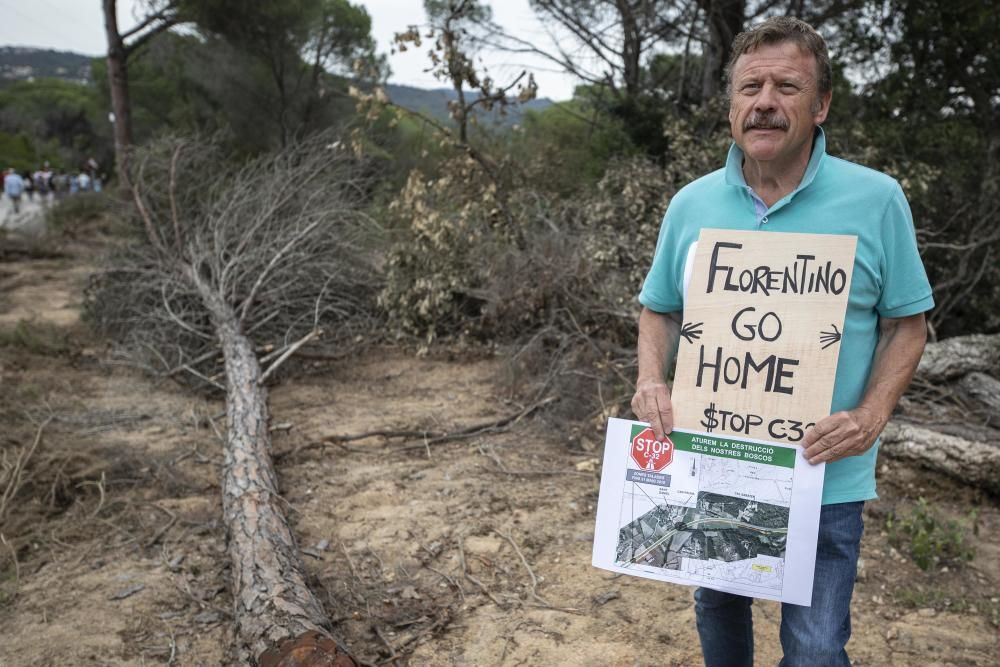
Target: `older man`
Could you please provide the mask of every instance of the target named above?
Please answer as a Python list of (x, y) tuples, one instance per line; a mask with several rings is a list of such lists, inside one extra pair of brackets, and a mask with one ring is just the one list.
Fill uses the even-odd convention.
[[(683, 279), (690, 249), (702, 228), (856, 235), (857, 249), (830, 416), (819, 421), (804, 437), (805, 455), (809, 463), (827, 462), (812, 607), (783, 604), (780, 636), (784, 654), (781, 665), (817, 667), (850, 665), (845, 648), (850, 635), (850, 604), (860, 547), (863, 502), (875, 498), (875, 465), (879, 435), (917, 365), (927, 336), (923, 313), (933, 306), (930, 286), (918, 254), (910, 209), (898, 183), (884, 174), (826, 155), (823, 129), (832, 99), (832, 72), (825, 42), (811, 26), (795, 19), (775, 17), (736, 37), (727, 73), (731, 101), (729, 116), (733, 141), (725, 167), (686, 186), (672, 199), (661, 229), (653, 262), (639, 297), (642, 304), (638, 340), (639, 372), (632, 410), (662, 435), (673, 427), (670, 391), (665, 378), (677, 346), (684, 298)], [(753, 640), (750, 598), (699, 588), (695, 593), (697, 624), (708, 667), (753, 665)]]

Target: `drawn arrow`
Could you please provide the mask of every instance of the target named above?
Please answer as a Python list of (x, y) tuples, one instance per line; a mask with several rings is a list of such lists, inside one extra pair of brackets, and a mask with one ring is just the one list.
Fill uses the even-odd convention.
[(690, 343), (701, 337), (702, 331), (701, 327), (702, 327), (703, 322), (697, 323), (687, 323), (683, 325), (680, 334), (683, 337)]
[(823, 343), (822, 348), (823, 350), (841, 340), (842, 335), (835, 324), (830, 324), (833, 328), (834, 332), (827, 332), (821, 331), (820, 336), (820, 342)]

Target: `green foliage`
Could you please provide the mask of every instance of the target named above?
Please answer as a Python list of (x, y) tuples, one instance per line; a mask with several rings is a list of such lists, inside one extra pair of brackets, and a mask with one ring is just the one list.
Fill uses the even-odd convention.
[(60, 328), (53, 324), (34, 320), (27, 320), (21, 319), (10, 329), (0, 329), (0, 347), (12, 348), (39, 355), (50, 356), (66, 354), (70, 349), (66, 335)]
[(1000, 298), (1000, 232), (996, 220), (1000, 183), (1000, 68), (1000, 10), (995, 5), (962, 0), (868, 0), (859, 11), (844, 15), (836, 35), (845, 61), (859, 65), (858, 71), (869, 73), (851, 133), (864, 137), (870, 166), (886, 170), (901, 179), (912, 206), (924, 259), (935, 291), (936, 306), (929, 318), (940, 336), (1000, 330), (1000, 313), (995, 306)]
[(78, 83), (55, 79), (41, 79), (34, 81), (21, 81), (0, 90), (0, 137), (20, 136), (25, 138), (9, 143), (11, 139), (1, 139), (3, 147), (11, 146), (14, 159), (28, 160), (30, 152), (30, 164), (21, 168), (37, 168), (43, 160), (49, 160), (55, 167), (74, 168), (90, 156), (102, 156), (108, 150), (110, 131), (103, 105), (94, 88)]
[[(435, 50), (430, 66), (448, 83), (464, 89), (468, 116), (468, 131), (375, 110), (370, 128), (353, 133), (350, 145), (374, 158), (366, 167), (379, 174), (373, 213), (391, 234), (384, 254), (387, 282), (381, 300), (400, 331), (430, 337), (516, 338), (540, 330), (569, 313), (581, 329), (631, 347), (635, 296), (651, 257), (661, 217), (672, 194), (686, 183), (721, 166), (728, 141), (725, 101), (701, 99), (702, 58), (697, 36), (688, 43), (685, 30), (660, 33), (666, 48), (645, 50), (630, 90), (625, 90), (622, 66), (610, 74), (614, 86), (592, 76), (571, 101), (525, 115), (520, 127), (508, 132), (475, 125), (475, 92), (489, 77), (477, 68), (472, 38), (491, 17), (485, 3), (425, 2), (436, 37), (417, 30), (396, 44)], [(838, 18), (834, 38), (835, 95), (826, 128), (831, 152), (893, 174), (907, 191), (939, 308), (930, 315), (940, 335), (1000, 330), (1000, 234), (996, 219), (1000, 190), (1000, 65), (1000, 13), (991, 5), (962, 0), (869, 0)], [(347, 87), (379, 72), (366, 9), (347, 0), (182, 0), (181, 12), (197, 26), (195, 33), (159, 35), (129, 60), (136, 140), (141, 145), (168, 131), (223, 136), (237, 155), (257, 154), (325, 127), (344, 125), (356, 117)], [(104, 165), (111, 147), (105, 63), (93, 61), (94, 87), (44, 80), (0, 89), (0, 159), (19, 169), (34, 168), (43, 158), (70, 168), (93, 151)], [(72, 227), (78, 215), (98, 215), (101, 203), (79, 200), (79, 211), (53, 209), (54, 224)], [(618, 9), (609, 2), (560, 3), (601, 12), (613, 24)], [(867, 77), (863, 87), (843, 75), (848, 66)], [(443, 23), (450, 20), (451, 42), (443, 43)], [(821, 13), (823, 3), (808, 3), (803, 11)]]
[(457, 17), (456, 27), (469, 29), (478, 24), (492, 19), (492, 8), (477, 0), (469, 0), (465, 2), (458, 2), (454, 0), (424, 0), (423, 4), (426, 14), (432, 23), (440, 24), (450, 16), (456, 13), (456, 8), (461, 6), (462, 10)]
[[(353, 72), (354, 60), (373, 56), (374, 43), (370, 35), (371, 20), (365, 8), (345, 0), (273, 0), (248, 4), (239, 0), (194, 0), (182, 2), (183, 12), (197, 23), (205, 32), (220, 36), (247, 53), (279, 66), (290, 65), (294, 71), (274, 73), (276, 77), (297, 76), (300, 65), (314, 64), (328, 71), (336, 69), (343, 73)], [(299, 83), (290, 78), (286, 82)]]
[[(566, 199), (551, 190), (566, 186), (543, 169), (560, 158), (547, 151), (534, 170), (499, 185), (469, 158), (458, 158), (444, 166), (436, 179), (415, 172), (389, 208), (395, 236), (386, 256), (386, 285), (379, 300), (398, 330), (429, 339), (457, 336), (500, 341), (513, 340), (551, 325), (576, 327), (624, 346), (634, 344), (635, 297), (650, 261), (664, 210), (675, 190), (722, 161), (728, 139), (721, 131), (704, 136), (697, 127), (679, 119), (669, 127), (672, 159), (666, 168), (640, 156), (614, 158), (596, 184), (579, 187)], [(592, 157), (597, 165), (605, 156)]]
[(45, 160), (58, 163), (59, 150), (57, 145), (51, 142), (39, 146), (26, 132), (19, 132), (15, 134), (0, 132), (0, 169), (15, 168), (18, 172), (33, 171)]
[(224, 62), (224, 78), (208, 88), (226, 93), (214, 97), (221, 107), (235, 105), (226, 115), (241, 136), (258, 139), (257, 149), (289, 142), (340, 121), (351, 112), (344, 102), (347, 85), (338, 75), (359, 78), (380, 75), (385, 63), (374, 53), (374, 42), (370, 35), (371, 21), (366, 9), (345, 0), (305, 0), (257, 2), (251, 5), (237, 0), (198, 0), (184, 3), (183, 10), (206, 34), (216, 37), (214, 51), (225, 51), (220, 42), (228, 46), (232, 57), (221, 61), (216, 58), (204, 59), (202, 67), (213, 68)]
[(650, 61), (644, 77), (650, 93), (659, 97), (665, 105), (669, 104), (677, 109), (691, 108), (701, 104), (702, 58), (700, 54), (689, 54), (663, 53), (654, 55)]
[[(871, 44), (871, 50), (891, 58), (894, 68), (880, 84), (881, 94), (898, 102), (899, 120), (963, 116), (974, 117), (978, 126), (985, 130), (988, 121), (997, 117), (999, 109), (995, 97), (1000, 91), (1000, 10), (995, 5), (966, 0), (883, 0), (874, 4), (885, 10), (878, 20), (866, 26), (870, 32), (881, 33), (884, 40)], [(885, 40), (884, 34), (895, 35), (897, 39)]]
[[(435, 178), (448, 164), (448, 157), (454, 153), (449, 147), (443, 144), (438, 131), (416, 116), (385, 111), (363, 132), (358, 133), (367, 140), (365, 150), (368, 155), (375, 158), (379, 177), (376, 184), (378, 201), (386, 205), (398, 195), (414, 172), (418, 172), (429, 178)], [(379, 215), (380, 218), (391, 224), (391, 216)]]
[[(224, 122), (219, 110), (220, 91), (215, 89), (222, 74), (228, 68), (233, 55), (209, 40), (203, 40), (194, 36), (166, 33), (153, 40), (129, 59), (129, 85), (134, 139), (141, 144), (166, 131), (214, 131)], [(91, 69), (96, 88), (102, 96), (102, 103), (110, 107), (111, 103), (106, 61), (101, 57), (93, 61)]]
[(554, 105), (542, 111), (525, 111), (522, 129), (514, 132), (511, 138), (511, 158), (527, 171), (544, 175), (544, 188), (561, 195), (569, 195), (575, 191), (593, 184), (600, 179), (612, 158), (633, 154), (637, 151), (620, 123), (581, 101), (575, 100)]
[(930, 508), (926, 500), (920, 497), (915, 508), (905, 515), (899, 515), (893, 512), (886, 521), (890, 544), (909, 553), (918, 566), (924, 570), (943, 565), (957, 565), (973, 559), (975, 550), (969, 542), (967, 535), (970, 523), (975, 531), (976, 521), (976, 512), (970, 513), (967, 521), (962, 523), (942, 518)]
[(81, 192), (60, 201), (46, 210), (46, 221), (49, 228), (54, 231), (71, 234), (86, 226), (107, 216), (113, 207), (113, 201), (110, 195), (104, 192)]

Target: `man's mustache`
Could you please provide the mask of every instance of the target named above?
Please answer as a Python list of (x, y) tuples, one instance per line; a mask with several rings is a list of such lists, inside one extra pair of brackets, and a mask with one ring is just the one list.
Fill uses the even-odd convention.
[(782, 117), (775, 113), (771, 112), (769, 113), (755, 113), (746, 119), (743, 125), (743, 130), (746, 131), (754, 129), (760, 129), (767, 130), (771, 129), (786, 130), (790, 127), (787, 119)]

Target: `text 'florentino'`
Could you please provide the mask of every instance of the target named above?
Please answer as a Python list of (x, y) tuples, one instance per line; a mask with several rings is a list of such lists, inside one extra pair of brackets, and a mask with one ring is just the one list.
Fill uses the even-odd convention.
[(717, 275), (722, 273), (722, 290), (769, 295), (773, 292), (787, 294), (831, 293), (838, 296), (847, 286), (847, 273), (842, 269), (833, 267), (831, 262), (815, 263), (816, 256), (811, 254), (796, 254), (796, 261), (792, 265), (774, 269), (768, 266), (760, 266), (737, 271), (734, 267), (719, 263), (720, 248), (741, 249), (743, 244), (717, 241), (712, 249), (707, 288), (707, 293), (712, 293), (716, 286)]

